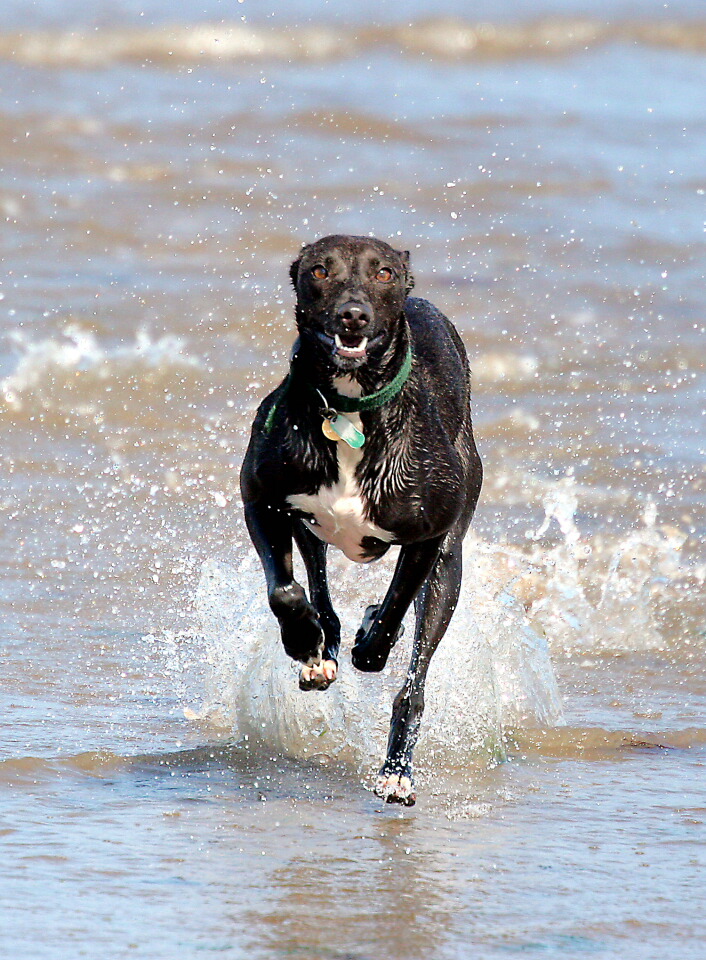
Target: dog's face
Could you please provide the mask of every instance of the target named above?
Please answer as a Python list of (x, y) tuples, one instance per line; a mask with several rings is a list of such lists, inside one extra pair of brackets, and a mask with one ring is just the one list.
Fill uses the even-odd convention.
[(383, 355), (399, 327), (405, 300), (413, 284), (408, 267), (410, 254), (398, 251), (382, 241), (369, 238), (337, 235), (323, 238), (304, 248), (298, 260), (292, 264), (290, 274), (297, 293), (297, 322), (300, 334), (330, 364), (344, 372), (350, 372)]

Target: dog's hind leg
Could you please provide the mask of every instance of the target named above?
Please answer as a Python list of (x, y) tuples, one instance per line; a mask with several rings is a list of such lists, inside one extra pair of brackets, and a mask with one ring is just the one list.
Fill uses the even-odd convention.
[(445, 540), (442, 535), (419, 543), (403, 546), (400, 552), (393, 577), (382, 603), (367, 608), (363, 623), (357, 634), (351, 653), (353, 665), (363, 672), (377, 672), (383, 669), (393, 646), (399, 638), (401, 625), (408, 608), (434, 570), (441, 547)]
[(300, 672), (299, 687), (304, 690), (325, 690), (336, 679), (338, 666), (337, 658), (340, 645), (340, 621), (333, 608), (329, 592), (326, 567), (327, 544), (310, 532), (300, 520), (294, 520), (293, 533), (306, 567), (311, 601), (316, 611), (324, 633), (324, 647), (320, 663), (304, 666)]
[(386, 760), (379, 774), (375, 788), (376, 794), (389, 802), (395, 802), (410, 806), (416, 801), (412, 768), (412, 755), (418, 736), (424, 708), (424, 689), (428, 668), (432, 657), (448, 626), (458, 601), (462, 572), (462, 537), (452, 532), (447, 536), (434, 568), (418, 595), (415, 602), (416, 622), (413, 652), (405, 683), (394, 700)]

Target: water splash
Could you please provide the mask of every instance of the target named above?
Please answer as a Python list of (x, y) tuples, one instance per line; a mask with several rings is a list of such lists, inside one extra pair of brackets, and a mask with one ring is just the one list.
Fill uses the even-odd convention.
[(657, 509), (651, 501), (646, 504), (642, 528), (611, 542), (597, 537), (591, 543), (582, 536), (575, 519), (578, 509), (578, 489), (572, 477), (568, 476), (557, 483), (544, 500), (545, 518), (533, 537), (539, 541), (556, 523), (563, 539), (552, 549), (536, 548), (527, 555), (528, 571), (520, 588), (529, 616), (547, 636), (554, 651), (590, 650), (595, 651), (646, 650), (662, 648), (664, 644), (654, 612), (654, 599), (663, 586), (672, 584), (685, 573), (680, 563), (680, 551), (687, 536), (674, 528), (657, 526)]
[[(384, 560), (373, 569), (354, 566), (332, 557), (331, 578), (344, 638), (339, 679), (325, 694), (297, 690), (297, 667), (284, 655), (275, 621), (267, 605), (259, 563), (252, 555), (204, 563), (195, 601), (208, 656), (208, 705), (201, 714), (229, 728), (235, 736), (256, 739), (298, 758), (326, 753), (365, 769), (383, 757), (392, 700), (403, 682), (409, 659), (413, 624), (411, 615), (407, 617), (405, 637), (394, 650), (382, 675), (369, 676), (357, 673), (350, 664), (349, 648), (366, 604), (380, 598), (380, 586), (391, 573), (391, 561)], [(488, 582), (474, 553), (474, 541), (469, 541), (466, 553), (467, 571), (459, 603), (450, 627), (433, 660), (428, 676), (425, 717), (417, 755), (421, 761), (444, 760), (463, 767), (492, 761), (503, 753), (503, 728), (522, 721), (540, 725), (561, 722), (561, 705), (545, 639), (534, 631), (521, 604), (512, 595)], [(383, 578), (379, 565), (387, 567)]]
[[(503, 755), (505, 730), (548, 728), (562, 723), (561, 700), (551, 659), (583, 650), (598, 652), (653, 649), (663, 644), (654, 611), (654, 596), (663, 587), (671, 588), (684, 572), (678, 554), (685, 538), (678, 530), (658, 526), (655, 506), (648, 503), (641, 528), (611, 543), (583, 537), (576, 520), (580, 491), (571, 476), (553, 485), (544, 498), (545, 517), (526, 549), (488, 543), (472, 535), (464, 543), (464, 581), (455, 617), (432, 661), (427, 686), (426, 709), (416, 756), (428, 769), (441, 761), (458, 770), (489, 763)], [(406, 674), (413, 631), (412, 615), (407, 618), (404, 640), (395, 648), (382, 675), (358, 674), (350, 665), (350, 645), (366, 605), (380, 599), (381, 585), (389, 581), (393, 562), (389, 557), (363, 568), (333, 554), (330, 559), (330, 580), (344, 635), (339, 680), (325, 693), (298, 691), (297, 668), (283, 653), (276, 623), (268, 607), (260, 564), (248, 544), (226, 557), (203, 564), (195, 600), (207, 670), (205, 704), (198, 716), (226, 728), (230, 736), (257, 740), (276, 751), (302, 758), (331, 755), (368, 771), (384, 754), (392, 701)], [(558, 527), (559, 540), (549, 547), (542, 539)]]
[[(528, 549), (490, 544), (470, 535), (464, 546), (464, 582), (459, 603), (450, 627), (431, 664), (427, 687), (426, 708), (417, 759), (463, 769), (501, 757), (505, 729), (549, 727), (562, 723), (561, 701), (550, 657), (578, 651), (645, 650), (663, 645), (653, 608), (654, 591), (683, 574), (678, 555), (685, 536), (670, 528), (658, 527), (655, 507), (648, 503), (642, 528), (609, 544), (583, 537), (576, 521), (579, 491), (572, 477), (555, 483), (544, 499), (545, 517)], [(296, 757), (334, 756), (366, 769), (384, 754), (392, 698), (404, 681), (414, 624), (408, 615), (404, 640), (397, 645), (383, 674), (372, 676), (358, 674), (350, 665), (349, 648), (366, 604), (380, 599), (380, 585), (388, 581), (393, 563), (388, 558), (368, 567), (347, 564), (343, 558), (331, 557), (331, 582), (344, 636), (339, 679), (326, 693), (301, 693), (297, 687), (297, 667), (283, 654), (276, 623), (267, 606), (260, 564), (247, 546), (238, 554), (204, 563), (195, 602), (208, 664), (206, 704), (200, 715), (225, 726), (235, 737), (248, 737)], [(560, 541), (549, 548), (539, 541), (558, 526)]]

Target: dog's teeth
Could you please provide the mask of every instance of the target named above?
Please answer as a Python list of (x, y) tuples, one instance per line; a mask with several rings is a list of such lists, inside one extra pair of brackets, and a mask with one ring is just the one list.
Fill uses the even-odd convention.
[(343, 343), (339, 335), (336, 333), (334, 338), (336, 347), (338, 353), (345, 357), (351, 357), (353, 358), (363, 356), (365, 353), (368, 341), (368, 337), (363, 337), (357, 346), (348, 346)]

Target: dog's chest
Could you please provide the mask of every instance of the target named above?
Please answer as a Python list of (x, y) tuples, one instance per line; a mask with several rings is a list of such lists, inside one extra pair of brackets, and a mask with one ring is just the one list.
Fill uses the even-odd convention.
[[(367, 562), (373, 558), (364, 548), (363, 540), (370, 537), (389, 543), (393, 538), (392, 534), (382, 529), (368, 519), (368, 505), (355, 476), (355, 470), (363, 456), (362, 449), (353, 449), (342, 441), (337, 443), (338, 477), (336, 482), (327, 486), (321, 486), (314, 494), (298, 494), (289, 496), (287, 500), (291, 507), (304, 514), (303, 521), (318, 538), (337, 547), (352, 561)], [(360, 417), (348, 414), (349, 419), (360, 429)]]

